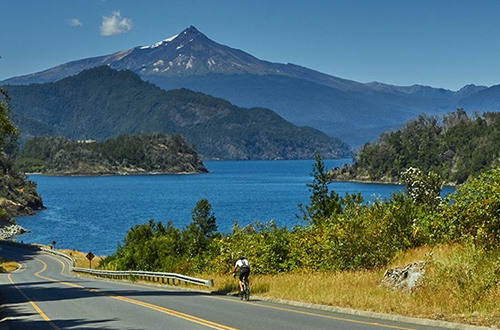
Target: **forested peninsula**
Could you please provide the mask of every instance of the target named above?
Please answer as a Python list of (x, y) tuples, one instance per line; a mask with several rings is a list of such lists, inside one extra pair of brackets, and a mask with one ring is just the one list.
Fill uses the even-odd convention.
[(426, 173), (433, 172), (443, 179), (446, 184), (454, 185), (463, 183), (472, 175), (498, 166), (500, 157), (500, 113), (489, 112), (482, 114), (469, 115), (461, 108), (440, 118), (434, 116), (422, 115), (408, 122), (400, 130), (383, 133), (378, 140), (365, 144), (357, 153), (351, 166), (346, 166), (332, 170), (332, 179), (339, 181), (369, 181), (395, 183), (401, 182), (401, 174), (409, 168), (417, 168)]
[(101, 142), (89, 140), (74, 141), (64, 137), (55, 137), (47, 136), (34, 138), (26, 142), (24, 146), (15, 156), (16, 165), (23, 171), (31, 173), (41, 173), (47, 175), (78, 176), (112, 175), (153, 174), (191, 174), (208, 172), (193, 148), (187, 144), (183, 137), (179, 135), (169, 135), (161, 133), (156, 133), (145, 135), (124, 135)]

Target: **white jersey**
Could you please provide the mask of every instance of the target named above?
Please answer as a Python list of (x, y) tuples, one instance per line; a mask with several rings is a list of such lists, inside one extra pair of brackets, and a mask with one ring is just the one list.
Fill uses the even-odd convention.
[(243, 268), (249, 268), (249, 262), (245, 259), (241, 260), (241, 259), (236, 262), (235, 267), (240, 267), (240, 269)]

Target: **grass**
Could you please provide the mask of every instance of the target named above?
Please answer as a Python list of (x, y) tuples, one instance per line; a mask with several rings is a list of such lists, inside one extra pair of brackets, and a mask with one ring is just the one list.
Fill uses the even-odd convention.
[[(484, 281), (484, 274), (468, 281), (464, 285), (464, 278), (468, 278), (467, 273), (474, 274), (477, 267), (481, 268), (484, 263), (475, 251), (465, 251), (461, 246), (443, 246), (432, 249), (428, 247), (416, 249), (400, 255), (388, 268), (405, 265), (417, 261), (427, 260), (425, 282), (412, 292), (389, 289), (381, 283), (385, 269), (369, 271), (335, 272), (310, 272), (288, 273), (276, 275), (251, 275), (251, 294), (265, 297), (364, 310), (414, 317), (436, 319), (453, 322), (500, 327), (500, 309), (498, 305), (500, 298), (500, 287), (497, 276), (495, 281)], [(230, 276), (203, 274), (198, 277), (214, 279), (214, 291), (229, 292), (237, 290), (237, 281)]]
[[(89, 268), (90, 264), (89, 260), (86, 257), (87, 253), (82, 252), (74, 250), (71, 250), (57, 249), (57, 251), (61, 252), (69, 256), (74, 260), (75, 260), (75, 267), (84, 268)], [(92, 260), (91, 264), (93, 269), (96, 269), (102, 257), (98, 256), (95, 256)]]
[(6, 260), (2, 258), (0, 258), (0, 272), (2, 273), (11, 272), (17, 269), (19, 265), (18, 264), (17, 262)]

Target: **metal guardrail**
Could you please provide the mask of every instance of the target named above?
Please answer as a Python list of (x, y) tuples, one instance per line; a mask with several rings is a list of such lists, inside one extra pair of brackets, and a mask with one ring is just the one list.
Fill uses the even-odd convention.
[(60, 256), (69, 260), (72, 266), (71, 269), (74, 272), (91, 274), (95, 276), (113, 279), (133, 279), (142, 280), (164, 284), (178, 284), (182, 282), (205, 286), (209, 287), (213, 286), (213, 280), (205, 280), (174, 273), (173, 273), (138, 271), (120, 271), (98, 270), (75, 267), (75, 262), (73, 258), (63, 253), (42, 247), (40, 250), (49, 253)]
[(71, 263), (73, 269), (75, 265), (75, 260), (73, 259), (69, 256), (61, 252), (50, 249), (44, 248), (45, 247), (40, 247), (40, 250), (45, 252), (48, 253), (54, 254), (62, 257), (68, 259)]
[(174, 284), (182, 282), (205, 286), (209, 287), (213, 286), (213, 280), (205, 280), (174, 273), (151, 272), (141, 271), (116, 271), (96, 270), (84, 268), (75, 268), (71, 269), (75, 272), (86, 273), (102, 277), (114, 279), (136, 279), (149, 281), (153, 282), (157, 282), (163, 284)]

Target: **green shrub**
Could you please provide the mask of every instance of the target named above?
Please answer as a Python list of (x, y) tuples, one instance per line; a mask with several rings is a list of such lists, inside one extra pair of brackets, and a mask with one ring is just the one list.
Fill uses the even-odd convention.
[(443, 228), (451, 239), (458, 241), (471, 241), (481, 246), (488, 248), (493, 248), (499, 245), (500, 239), (500, 168), (499, 168), (482, 173), (474, 178), (469, 179), (466, 183), (459, 187), (452, 197), (453, 202), (446, 208), (443, 214)]

